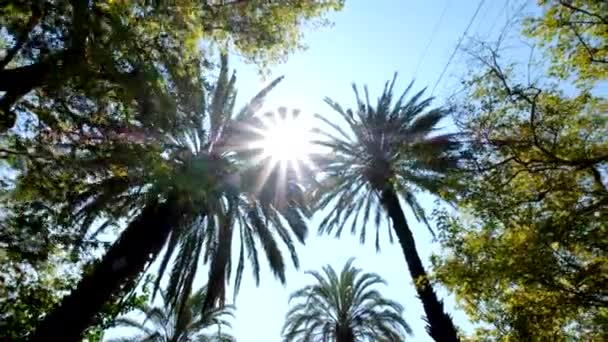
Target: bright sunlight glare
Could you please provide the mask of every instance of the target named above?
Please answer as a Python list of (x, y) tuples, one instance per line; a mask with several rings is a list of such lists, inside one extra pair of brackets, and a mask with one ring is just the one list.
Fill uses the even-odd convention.
[(263, 141), (263, 146), (264, 154), (278, 161), (297, 161), (305, 158), (308, 152), (309, 142), (309, 138), (304, 127), (298, 124), (298, 119), (282, 119), (269, 128)]
[(290, 164), (297, 169), (298, 163), (304, 162), (308, 162), (308, 155), (311, 151), (311, 147), (310, 124), (301, 118), (296, 110), (288, 114), (284, 109), (277, 114), (269, 115), (263, 118), (264, 123), (263, 138), (255, 145), (262, 149), (262, 157), (271, 159), (273, 163), (286, 164)]

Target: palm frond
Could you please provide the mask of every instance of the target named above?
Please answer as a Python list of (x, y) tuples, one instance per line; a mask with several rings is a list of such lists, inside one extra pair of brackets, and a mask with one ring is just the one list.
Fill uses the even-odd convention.
[(220, 72), (216, 82), (210, 105), (209, 114), (211, 139), (213, 142), (220, 133), (220, 129), (230, 117), (231, 113), (229, 110), (229, 103), (232, 99), (235, 76), (229, 77), (228, 58), (226, 54), (221, 54)]
[(284, 78), (284, 76), (280, 76), (275, 79), (270, 83), (251, 99), (247, 105), (235, 116), (235, 120), (240, 121), (246, 120), (252, 116), (261, 109), (263, 103), (266, 97), (270, 91), (276, 87)]
[[(150, 307), (146, 305), (137, 309), (146, 316), (142, 322), (126, 317), (121, 317), (116, 320), (118, 326), (136, 328), (140, 334), (125, 339), (125, 341), (135, 340), (140, 341), (184, 341), (197, 340), (222, 341), (216, 338), (233, 338), (229, 335), (216, 333), (209, 334), (205, 331), (214, 328), (231, 328), (230, 322), (226, 319), (234, 318), (234, 306), (227, 306), (220, 308), (212, 308), (203, 312), (204, 301), (207, 296), (207, 289), (203, 287), (188, 297), (184, 298), (184, 306), (175, 307), (168, 302), (164, 302), (163, 306)], [(162, 290), (161, 297), (165, 298)]]
[(446, 110), (440, 109), (433, 109), (424, 113), (418, 114), (408, 127), (407, 132), (411, 136), (419, 139), (424, 138), (435, 130), (438, 123), (448, 114)]
[(285, 267), (282, 255), (271, 233), (266, 226), (260, 216), (257, 208), (252, 208), (248, 214), (249, 219), (264, 250), (268, 260), (270, 268), (274, 275), (279, 278), (282, 283), (285, 283)]

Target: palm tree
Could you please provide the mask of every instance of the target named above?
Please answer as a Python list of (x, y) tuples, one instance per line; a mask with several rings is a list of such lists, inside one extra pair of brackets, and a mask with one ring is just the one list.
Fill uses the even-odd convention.
[[(136, 310), (145, 315), (144, 321), (138, 321), (128, 317), (121, 317), (116, 320), (117, 327), (126, 327), (135, 328), (139, 334), (135, 336), (111, 339), (110, 342), (144, 341), (155, 342), (188, 342), (192, 341), (203, 342), (231, 342), (236, 340), (230, 335), (222, 332), (222, 328), (226, 327), (231, 328), (231, 324), (226, 318), (234, 318), (233, 306), (227, 306), (223, 308), (216, 308), (203, 312), (203, 306), (206, 294), (205, 288), (202, 288), (187, 299), (181, 310), (177, 311), (166, 302), (161, 307), (152, 307), (145, 304)], [(204, 331), (216, 327), (218, 332), (211, 334)], [(165, 299), (161, 291), (161, 297)]]
[(315, 271), (308, 271), (316, 280), (315, 284), (307, 286), (293, 293), (290, 297), (290, 301), (295, 300), (300, 302), (288, 311), (283, 331), (284, 341), (332, 341), (343, 342), (368, 341), (391, 342), (404, 341), (406, 334), (411, 334), (411, 329), (402, 317), (403, 307), (396, 302), (385, 298), (373, 287), (379, 284), (386, 284), (385, 280), (375, 273), (362, 273), (362, 270), (352, 265), (354, 258), (350, 258), (338, 276), (330, 265), (323, 267), (324, 275)]
[[(424, 89), (406, 100), (413, 83), (409, 85), (403, 94), (393, 104), (393, 88), (396, 77), (385, 85), (384, 90), (375, 107), (370, 104), (368, 90), (365, 86), (365, 103), (360, 97), (357, 87), (353, 84), (356, 100), (356, 110), (345, 110), (337, 103), (328, 98), (324, 101), (346, 121), (350, 132), (318, 115), (334, 132), (319, 130), (321, 137), (316, 143), (331, 150), (331, 154), (317, 158), (317, 162), (327, 177), (324, 181), (325, 186), (313, 191), (319, 208), (334, 205), (320, 225), (319, 232), (329, 233), (337, 227), (336, 236), (340, 235), (347, 221), (352, 220), (351, 232), (355, 232), (360, 216), (364, 225), (373, 214), (376, 230), (376, 248), (379, 249), (378, 232), (383, 213), (388, 215), (403, 252), (418, 295), (423, 304), (428, 324), (427, 331), (437, 341), (458, 341), (457, 332), (449, 315), (444, 312), (443, 305), (433, 290), (417, 251), (413, 236), (399, 201), (404, 201), (412, 210), (416, 218), (429, 226), (423, 209), (414, 195), (418, 189), (434, 194), (447, 193), (450, 189), (443, 174), (457, 165), (456, 152), (459, 146), (454, 136), (449, 134), (433, 135), (439, 122), (448, 112), (442, 108), (429, 109), (432, 98), (422, 99)], [(360, 237), (362, 243), (365, 239), (365, 230), (363, 226)], [(392, 242), (392, 231), (388, 230)]]
[[(259, 283), (259, 261), (257, 247), (261, 244), (275, 276), (285, 282), (285, 266), (276, 238), (277, 234), (289, 249), (294, 265), (299, 266), (292, 236), (303, 243), (307, 232), (303, 217), (310, 215), (304, 199), (304, 190), (297, 179), (259, 158), (259, 151), (247, 148), (250, 141), (260, 138), (261, 120), (255, 115), (266, 95), (282, 78), (276, 79), (239, 112), (233, 115), (236, 75), (229, 76), (227, 57), (222, 56), (219, 75), (215, 84), (210, 85), (202, 78), (198, 67), (175, 70), (178, 60), (168, 59), (162, 71), (166, 79), (166, 84), (154, 84), (154, 100), (143, 106), (134, 118), (97, 121), (79, 117), (74, 129), (44, 138), (43, 143), (29, 142), (40, 158), (29, 160), (30, 166), (21, 176), (21, 184), (35, 184), (27, 193), (43, 204), (62, 227), (78, 227), (79, 239), (93, 238), (100, 232), (127, 220), (127, 226), (92, 271), (85, 274), (75, 289), (40, 323), (30, 341), (77, 341), (106, 303), (134, 288), (139, 276), (167, 245), (154, 293), (173, 256), (174, 260), (167, 289), (167, 300), (173, 307), (181, 303), (180, 296), (190, 293), (199, 264), (203, 262), (210, 264), (205, 310), (223, 303), (224, 289), (232, 267), (231, 246), (236, 234), (241, 242), (235, 277), (236, 294), (242, 276), (246, 255), (252, 265), (255, 278)], [(86, 121), (87, 129), (77, 129), (82, 121)], [(47, 154), (52, 156), (52, 162), (45, 158)]]

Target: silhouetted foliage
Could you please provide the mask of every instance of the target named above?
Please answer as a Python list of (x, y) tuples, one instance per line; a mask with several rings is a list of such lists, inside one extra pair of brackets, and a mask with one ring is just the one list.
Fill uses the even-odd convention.
[[(205, 287), (188, 297), (184, 297), (186, 303), (178, 311), (167, 302), (163, 300), (163, 306), (151, 306), (146, 304), (138, 306), (137, 311), (145, 316), (143, 321), (134, 319), (127, 316), (121, 317), (116, 320), (117, 326), (133, 328), (139, 333), (134, 336), (109, 339), (109, 342), (145, 341), (156, 342), (188, 341), (211, 342), (231, 342), (236, 341), (229, 333), (222, 332), (222, 328), (231, 328), (228, 318), (234, 318), (233, 307), (229, 306), (217, 309), (212, 309), (202, 312), (206, 294)], [(211, 334), (210, 330), (218, 330)]]

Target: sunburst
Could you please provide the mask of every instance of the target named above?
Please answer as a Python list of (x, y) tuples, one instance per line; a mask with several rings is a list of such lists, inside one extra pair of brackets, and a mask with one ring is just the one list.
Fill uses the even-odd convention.
[(265, 169), (260, 176), (259, 182), (264, 185), (269, 175), (274, 172), (279, 172), (279, 185), (284, 182), (288, 174), (293, 173), (299, 179), (302, 175), (304, 170), (311, 170), (313, 165), (309, 157), (312, 148), (311, 139), (312, 139), (311, 132), (310, 120), (305, 120), (298, 109), (289, 111), (285, 108), (280, 108), (275, 112), (269, 112), (260, 117), (262, 125), (256, 131), (260, 138), (251, 144), (250, 148), (261, 151), (258, 158), (264, 161)]

